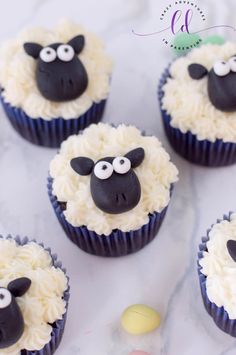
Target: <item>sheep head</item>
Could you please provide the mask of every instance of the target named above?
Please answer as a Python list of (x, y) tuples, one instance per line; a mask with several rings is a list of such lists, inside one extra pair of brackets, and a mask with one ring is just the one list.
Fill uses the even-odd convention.
[(85, 176), (91, 174), (90, 185), (91, 195), (96, 206), (103, 211), (110, 214), (117, 214), (126, 212), (134, 208), (138, 204), (141, 197), (141, 188), (139, 180), (134, 170), (137, 167), (141, 164), (144, 158), (144, 149), (139, 147), (129, 152), (125, 156), (113, 157), (105, 157), (94, 163), (94, 161), (87, 157), (78, 157), (71, 160), (71, 166), (74, 171), (80, 175)]
[(14, 344), (19, 340), (23, 333), (24, 329), (24, 322), (22, 313), (16, 301), (16, 297), (20, 297), (24, 295), (28, 290), (31, 284), (31, 280), (25, 277), (21, 277), (10, 282), (6, 288), (0, 287), (0, 349), (8, 347)]
[(188, 70), (190, 77), (195, 80), (199, 80), (206, 76), (208, 77), (208, 95), (211, 102), (217, 109), (223, 111), (228, 112), (232, 112), (236, 111), (236, 54), (227, 61), (216, 61), (213, 67), (209, 72), (203, 65), (195, 63), (189, 65)]
[(83, 49), (85, 45), (85, 39), (83, 35), (78, 35), (70, 40), (67, 44), (59, 43), (55, 43), (51, 44), (46, 47), (43, 47), (39, 44), (30, 42), (24, 43), (24, 49), (27, 54), (37, 60), (36, 75), (36, 80), (38, 88), (42, 95), (48, 100), (58, 102), (73, 100), (82, 95), (88, 86), (88, 77), (84, 66), (78, 57), (78, 55)]

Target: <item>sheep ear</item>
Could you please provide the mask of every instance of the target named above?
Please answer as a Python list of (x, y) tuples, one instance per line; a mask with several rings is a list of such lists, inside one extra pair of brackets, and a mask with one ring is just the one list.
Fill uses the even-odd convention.
[(43, 47), (39, 44), (31, 42), (26, 42), (28, 43), (24, 43), (23, 48), (24, 46), (24, 49), (27, 54), (35, 59), (38, 59), (40, 51), (41, 51)]
[(28, 290), (31, 284), (31, 280), (30, 279), (26, 277), (22, 277), (14, 280), (9, 283), (7, 288), (11, 293), (14, 297), (20, 297), (24, 295)]
[(92, 159), (85, 157), (78, 157), (71, 160), (70, 164), (73, 170), (80, 175), (84, 176), (89, 175), (90, 175), (93, 169), (94, 165), (94, 163)]
[(203, 65), (195, 63), (188, 65), (188, 70), (189, 74), (192, 79), (197, 80), (201, 79), (208, 74), (208, 70)]
[(232, 259), (236, 262), (236, 241), (234, 240), (228, 240), (227, 242), (227, 246), (228, 252)]
[(127, 158), (131, 161), (131, 167), (134, 168), (138, 167), (142, 162), (144, 159), (145, 153), (143, 148), (139, 147), (127, 153), (125, 156)]
[(85, 39), (83, 35), (79, 35), (75, 37), (71, 39), (68, 43), (68, 44), (72, 46), (76, 54), (78, 54), (83, 50), (85, 43)]

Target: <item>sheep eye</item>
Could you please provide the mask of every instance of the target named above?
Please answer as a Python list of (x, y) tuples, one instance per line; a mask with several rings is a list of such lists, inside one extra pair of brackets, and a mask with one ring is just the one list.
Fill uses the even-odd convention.
[(53, 48), (49, 47), (47, 47), (43, 48), (40, 52), (40, 57), (42, 61), (47, 63), (52, 62), (56, 59), (56, 52)]
[(113, 167), (116, 173), (123, 174), (127, 173), (130, 169), (131, 167), (131, 163), (129, 159), (125, 157), (116, 157), (113, 161)]
[(103, 161), (101, 161), (97, 163), (94, 168), (94, 173), (97, 178), (102, 180), (107, 179), (112, 175), (113, 171), (113, 166), (109, 162)]
[(57, 50), (57, 55), (60, 60), (67, 62), (71, 61), (73, 58), (75, 53), (73, 47), (67, 44), (63, 45), (60, 45)]
[(213, 68), (214, 72), (217, 76), (227, 76), (225, 75), (229, 74), (230, 70), (230, 64), (228, 62), (222, 61), (218, 61), (214, 64)]
[(230, 58), (229, 61), (230, 68), (232, 72), (236, 72), (236, 56), (234, 56)]
[(10, 305), (12, 298), (11, 294), (8, 290), (4, 288), (0, 288), (0, 309), (2, 309), (8, 307)]

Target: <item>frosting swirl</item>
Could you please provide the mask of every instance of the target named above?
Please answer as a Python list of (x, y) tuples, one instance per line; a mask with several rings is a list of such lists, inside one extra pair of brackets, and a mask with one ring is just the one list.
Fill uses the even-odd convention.
[(50, 254), (41, 246), (34, 242), (30, 242), (22, 246), (17, 244), (14, 240), (8, 240), (0, 239), (0, 250), (1, 254), (0, 263), (0, 287), (6, 287), (14, 279), (20, 277), (28, 277), (31, 281), (31, 286), (25, 295), (16, 299), (22, 312), (25, 324), (24, 333), (17, 343), (8, 348), (1, 349), (1, 355), (19, 355), (21, 350), (40, 350), (50, 341), (51, 337), (52, 328), (51, 324), (62, 318), (66, 310), (65, 303), (63, 299), (63, 294), (68, 288), (66, 276), (62, 270), (52, 266), (52, 260)]
[(196, 135), (199, 140), (208, 140), (213, 142), (217, 139), (221, 139), (225, 142), (232, 142), (236, 143), (236, 112), (224, 112), (217, 109), (212, 104), (209, 99), (207, 91), (207, 76), (199, 80), (193, 80), (188, 73), (188, 65), (195, 63), (201, 64), (209, 70), (212, 68), (214, 63), (218, 60), (227, 60), (236, 53), (236, 43), (227, 42), (223, 45), (214, 45), (210, 44), (194, 49), (185, 56), (178, 59), (173, 62), (170, 68), (171, 78), (168, 78), (167, 82), (163, 87), (164, 95), (162, 104), (162, 108), (166, 110), (171, 117), (171, 126), (180, 129), (183, 134), (189, 131)]
[[(5, 101), (16, 107), (22, 108), (30, 117), (35, 118), (41, 117), (46, 120), (61, 117), (65, 119), (77, 118), (84, 113), (91, 107), (93, 103), (97, 103), (106, 98), (109, 94), (110, 80), (112, 65), (110, 58), (105, 52), (103, 43), (96, 35), (86, 30), (81, 26), (65, 20), (60, 22), (53, 30), (38, 28), (29, 29), (22, 32), (14, 39), (5, 43), (0, 50), (0, 85), (4, 89), (3, 94)], [(67, 41), (78, 34), (84, 35), (86, 40), (86, 45), (79, 57), (85, 68), (88, 76), (89, 82), (87, 89), (81, 96), (68, 102), (53, 102), (46, 99), (41, 95), (38, 89), (35, 78), (36, 62), (24, 52), (23, 45), (26, 42), (36, 42), (44, 46), (49, 44), (58, 42), (67, 43)]]
[(214, 303), (219, 307), (223, 306), (228, 314), (230, 319), (236, 319), (235, 286), (236, 268), (236, 264), (231, 257), (228, 251), (227, 246), (228, 240), (236, 240), (236, 212), (230, 216), (230, 221), (224, 220), (221, 222), (214, 225), (209, 233), (209, 240), (207, 243), (207, 252), (204, 252), (203, 257), (199, 262), (202, 268), (200, 272), (206, 276), (206, 289), (209, 300)]
[[(160, 212), (168, 205), (170, 197), (170, 187), (178, 178), (178, 172), (175, 166), (170, 162), (170, 158), (168, 154), (161, 145), (160, 141), (155, 137), (143, 136), (141, 132), (133, 126), (127, 126), (123, 124), (116, 128), (106, 124), (100, 123), (97, 125), (92, 125), (81, 134), (77, 136), (72, 136), (63, 143), (60, 151), (51, 162), (50, 167), (50, 174), (53, 179), (53, 192), (59, 201), (68, 203), (64, 213), (68, 222), (75, 226), (79, 226), (86, 225), (88, 229), (94, 231), (99, 234), (109, 235), (113, 229), (117, 228), (123, 231), (128, 231), (137, 229), (148, 222), (148, 217), (149, 213)], [(141, 185), (141, 198), (137, 206), (128, 212), (117, 214), (109, 214), (101, 211), (95, 204), (91, 196), (90, 187), (90, 177), (77, 175), (70, 166), (70, 160), (75, 157), (82, 156), (88, 157), (96, 161), (105, 156), (122, 156), (132, 149), (142, 147), (145, 151), (145, 158), (141, 165), (135, 170)]]

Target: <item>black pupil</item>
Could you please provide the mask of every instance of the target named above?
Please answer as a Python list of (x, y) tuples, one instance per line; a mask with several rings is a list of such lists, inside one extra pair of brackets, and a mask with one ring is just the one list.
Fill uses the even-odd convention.
[(0, 294), (0, 300), (3, 300), (5, 297), (3, 294)]
[(107, 165), (103, 165), (102, 168), (102, 170), (106, 170), (107, 169)]
[(226, 64), (223, 60), (222, 63), (224, 66)]
[(70, 49), (66, 48), (64, 50), (65, 52), (69, 52), (67, 51)]
[(122, 165), (125, 163), (124, 159), (121, 159), (120, 162), (121, 166)]
[(49, 55), (51, 54), (51, 51), (49, 50), (48, 49), (46, 53)]

